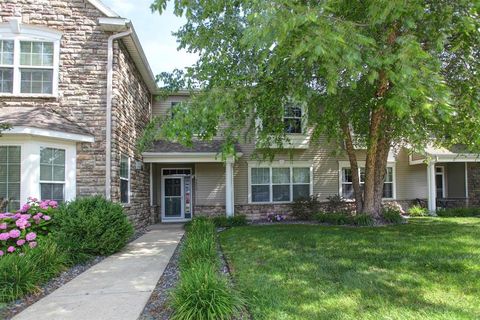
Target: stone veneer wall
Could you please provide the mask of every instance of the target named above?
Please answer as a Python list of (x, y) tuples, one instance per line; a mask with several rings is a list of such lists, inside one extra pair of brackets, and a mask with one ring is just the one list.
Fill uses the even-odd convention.
[[(77, 143), (77, 197), (98, 194), (105, 195), (105, 146), (107, 55), (107, 41), (110, 33), (102, 31), (98, 24), (98, 18), (105, 16), (85, 0), (0, 0), (0, 22), (5, 22), (11, 17), (21, 15), (22, 23), (43, 26), (63, 33), (60, 44), (58, 97), (39, 98), (33, 97), (1, 97), (0, 107), (36, 107), (52, 109), (90, 131), (95, 139), (95, 143)], [(134, 150), (136, 141), (151, 112), (151, 96), (142, 80), (131, 59), (124, 49), (119, 50), (117, 41), (114, 64), (114, 85), (112, 153), (112, 200), (119, 200), (119, 156), (122, 151), (132, 157), (131, 177), (132, 203), (126, 207), (127, 212), (137, 228), (147, 225), (151, 220), (149, 201), (149, 167), (145, 167), (140, 171), (135, 170), (135, 160), (141, 160), (140, 155)]]
[(104, 194), (105, 176), (105, 127), (107, 40), (109, 35), (100, 30), (97, 22), (98, 18), (103, 16), (99, 11), (84, 0), (55, 1), (39, 0), (1, 0), (0, 5), (0, 22), (6, 22), (8, 18), (21, 14), (22, 23), (43, 26), (63, 33), (60, 44), (60, 52), (58, 97), (47, 98), (19, 97), (2, 97), (0, 101), (0, 107), (38, 107), (52, 109), (90, 131), (95, 139), (95, 143), (77, 143), (77, 195)]
[[(147, 87), (128, 52), (122, 43), (117, 41), (115, 45), (114, 66), (114, 95), (112, 104), (113, 112), (112, 137), (112, 200), (120, 202), (120, 157), (122, 153), (130, 158), (130, 180), (131, 186), (130, 203), (124, 207), (137, 228), (144, 227), (152, 223), (152, 214), (150, 206), (150, 165), (142, 163), (142, 156), (137, 150), (136, 145), (150, 119), (151, 113), (151, 96)], [(143, 165), (141, 169), (136, 168), (137, 161)]]

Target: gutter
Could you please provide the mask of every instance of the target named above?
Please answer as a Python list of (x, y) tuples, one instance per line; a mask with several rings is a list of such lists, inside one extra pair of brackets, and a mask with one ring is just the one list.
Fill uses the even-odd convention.
[(107, 200), (111, 200), (111, 161), (112, 139), (112, 110), (113, 88), (113, 44), (115, 40), (128, 36), (132, 34), (132, 30), (130, 28), (126, 31), (111, 35), (108, 39), (107, 71), (107, 77), (106, 110), (106, 167), (105, 196)]

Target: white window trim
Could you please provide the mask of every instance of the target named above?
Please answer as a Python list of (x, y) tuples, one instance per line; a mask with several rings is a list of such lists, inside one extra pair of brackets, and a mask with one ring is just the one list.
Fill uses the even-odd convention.
[(76, 195), (76, 142), (61, 142), (39, 137), (12, 137), (5, 136), (0, 139), (0, 145), (5, 146), (21, 146), (21, 179), (20, 202), (21, 205), (25, 204), (28, 197), (32, 197), (40, 199), (40, 146), (59, 149), (63, 149), (66, 151), (65, 158), (65, 182), (64, 195), (65, 201), (71, 201), (75, 199)]
[[(266, 162), (252, 161), (248, 161), (248, 203), (258, 205), (266, 204), (264, 205), (273, 204), (284, 204), (293, 203), (293, 185), (298, 183), (293, 183), (293, 168), (310, 168), (310, 179), (309, 183), (310, 187), (310, 196), (314, 195), (313, 194), (313, 163), (309, 161), (292, 161), (278, 160), (280, 161)], [(269, 184), (270, 188), (269, 192), (270, 198), (268, 202), (256, 202), (252, 201), (252, 194), (251, 171), (252, 168), (269, 168), (270, 179), (272, 176), (272, 168), (290, 168), (290, 181), (289, 185), (291, 185), (290, 192), (290, 198), (292, 201), (273, 201), (273, 182), (271, 178)]]
[[(14, 60), (13, 65), (0, 65), (2, 67), (13, 68), (13, 93), (0, 93), (0, 96), (10, 97), (14, 96), (27, 97), (58, 97), (59, 68), (60, 44), (62, 33), (48, 28), (24, 24), (21, 23), (20, 18), (13, 18), (8, 22), (0, 23), (0, 40), (14, 40)], [(39, 66), (20, 66), (20, 41), (45, 42), (50, 42), (54, 44), (53, 61), (53, 67), (47, 66), (37, 67)], [(34, 69), (53, 69), (52, 90), (52, 94), (25, 93), (20, 93), (21, 78), (20, 71), (21, 68)]]
[(131, 202), (131, 160), (129, 156), (124, 154), (121, 154), (120, 157), (120, 169), (121, 167), (121, 162), (123, 157), (127, 158), (127, 164), (128, 174), (128, 178), (122, 177), (120, 173), (119, 174), (120, 180), (127, 181), (128, 185), (127, 192), (127, 202), (122, 202), (121, 195), (121, 185), (120, 188), (120, 203), (124, 205), (129, 205)]
[[(63, 199), (64, 203), (66, 200), (66, 196), (65, 198), (66, 192), (66, 176), (65, 178), (67, 167), (67, 150), (64, 148), (56, 148), (54, 147), (41, 145), (40, 148), (40, 156), (42, 148), (48, 148), (52, 149), (63, 150), (65, 153), (65, 160), (64, 167), (65, 173), (63, 181), (57, 180), (41, 180), (40, 176), (40, 166), (39, 168), (39, 182), (40, 196), (41, 194), (41, 184), (61, 184), (64, 186), (63, 189)], [(42, 199), (45, 200), (53, 200), (51, 199)], [(40, 160), (40, 165), (41, 167), (41, 158)]]
[[(387, 167), (391, 167), (392, 169), (392, 177), (393, 181), (392, 182), (392, 191), (393, 197), (391, 198), (382, 198), (382, 200), (396, 200), (397, 197), (396, 192), (396, 162), (390, 161), (387, 162)], [(338, 177), (339, 187), (339, 193), (340, 197), (343, 193), (342, 186), (343, 186), (342, 175), (342, 170), (345, 168), (350, 168), (350, 162), (348, 161), (339, 161)], [(358, 161), (358, 168), (365, 167), (365, 161)], [(345, 199), (348, 201), (355, 201), (352, 199)], [(360, 175), (360, 171), (358, 174)]]

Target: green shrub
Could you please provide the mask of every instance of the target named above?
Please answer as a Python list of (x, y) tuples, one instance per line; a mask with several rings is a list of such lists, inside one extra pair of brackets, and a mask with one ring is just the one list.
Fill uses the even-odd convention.
[(71, 263), (83, 262), (97, 255), (109, 255), (118, 251), (123, 248), (132, 235), (134, 230), (123, 210), (123, 207), (119, 204), (110, 202), (100, 196), (80, 198), (64, 205), (60, 209), (56, 217), (57, 228), (55, 235), (59, 244), (69, 255), (69, 259)]
[(49, 280), (60, 273), (65, 267), (66, 256), (58, 247), (56, 243), (49, 237), (45, 237), (34, 249), (27, 249), (23, 255), (15, 254), (10, 254), (0, 258), (0, 302), (6, 302), (11, 301), (30, 293), (37, 291), (39, 285)]
[(422, 207), (419, 205), (414, 205), (408, 209), (408, 214), (411, 216), (425, 216), (428, 214), (428, 210), (427, 209)]
[(317, 196), (311, 196), (307, 198), (301, 198), (294, 201), (291, 205), (292, 216), (299, 220), (311, 220), (314, 218), (314, 214), (319, 211), (320, 205)]
[(237, 226), (242, 226), (247, 225), (247, 220), (246, 215), (236, 215), (232, 217), (228, 217), (221, 215), (223, 216), (216, 216), (212, 218), (211, 218), (213, 222), (216, 227), (221, 227), (225, 228)]
[(382, 212), (382, 214), (384, 219), (387, 223), (398, 224), (402, 223), (404, 220), (401, 214), (398, 210), (384, 209)]
[(190, 268), (181, 270), (180, 279), (178, 285), (172, 293), (170, 303), (174, 312), (171, 319), (178, 320), (183, 320), (187, 319), (196, 320), (205, 320), (230, 319), (241, 311), (244, 302), (239, 293), (234, 290), (229, 284), (226, 278), (220, 274), (212, 264), (204, 262), (195, 262)]
[(370, 226), (374, 224), (374, 220), (372, 216), (368, 214), (358, 214), (354, 216), (353, 217), (353, 224), (359, 226)]
[(456, 208), (440, 209), (436, 212), (439, 217), (469, 217), (480, 216), (480, 208), (471, 207), (469, 208)]

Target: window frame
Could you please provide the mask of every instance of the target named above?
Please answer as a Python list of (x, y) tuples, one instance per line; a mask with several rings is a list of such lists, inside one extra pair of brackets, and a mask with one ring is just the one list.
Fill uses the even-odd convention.
[[(274, 161), (270, 163), (266, 163), (255, 161), (248, 161), (248, 203), (251, 204), (261, 205), (264, 204), (287, 204), (293, 202), (293, 185), (306, 185), (306, 183), (293, 183), (293, 168), (309, 168), (309, 196), (313, 196), (313, 176), (314, 172), (312, 163), (308, 161), (288, 161), (280, 160), (278, 161)], [(273, 177), (272, 173), (274, 168), (289, 168), (289, 201), (273, 201), (273, 185), (286, 185), (288, 184), (273, 183)], [(252, 184), (252, 168), (269, 168), (269, 184)], [(269, 201), (259, 202), (253, 200), (252, 185), (269, 185)]]
[[(40, 145), (39, 162), (39, 172), (39, 198), (41, 198), (42, 190), (42, 184), (52, 184), (63, 185), (63, 189), (62, 193), (63, 201), (64, 203), (66, 200), (66, 187), (67, 178), (66, 180), (67, 170), (67, 149), (59, 147), (50, 146), (46, 146), (42, 145), (41, 147)], [(42, 164), (41, 159), (42, 149), (46, 149), (61, 150), (64, 152), (64, 166), (63, 164), (64, 172), (63, 181), (57, 180), (43, 180), (41, 178), (41, 168)], [(52, 164), (52, 179), (53, 179), (53, 169), (56, 165)], [(57, 199), (41, 199), (44, 200), (59, 200)]]
[[(305, 135), (305, 116), (306, 116), (304, 111), (305, 109), (303, 105), (299, 104), (291, 103), (287, 103), (284, 107), (284, 114), (282, 118), (284, 127), (284, 133), (287, 135)], [(300, 121), (300, 132), (287, 132), (285, 126), (285, 120), (288, 119), (299, 119)], [(300, 117), (291, 116), (287, 116), (287, 108), (296, 108), (300, 109), (301, 114)]]
[[(130, 204), (131, 202), (131, 160), (129, 156), (125, 154), (121, 154), (120, 157), (119, 174), (120, 186), (120, 190), (119, 199), (121, 204), (126, 205)], [(127, 202), (123, 202), (122, 199), (121, 181), (127, 181)], [(123, 159), (127, 159), (127, 177), (123, 177), (122, 174), (121, 170), (122, 162)]]
[[(348, 184), (352, 185), (354, 182), (343, 182), (343, 169), (350, 169), (350, 161), (339, 161), (338, 180), (339, 178), (339, 195), (343, 197), (343, 185)], [(392, 183), (392, 197), (388, 198), (382, 197), (382, 200), (396, 200), (397, 197), (396, 192), (396, 163), (388, 160), (387, 164), (387, 168), (392, 168), (392, 181), (383, 183)], [(365, 161), (358, 161), (360, 185), (361, 187), (365, 183), (361, 181), (361, 170), (365, 168)], [(354, 201), (354, 199), (344, 198), (348, 201)]]
[[(13, 65), (0, 64), (0, 68), (6, 68), (13, 69), (13, 77), (12, 92), (0, 92), (0, 96), (13, 97), (17, 96), (24, 97), (58, 97), (59, 70), (60, 56), (60, 40), (62, 36), (61, 32), (47, 28), (20, 23), (19, 20), (13, 19), (10, 22), (0, 23), (0, 40), (14, 40), (13, 61)], [(20, 60), (21, 53), (20, 42), (45, 42), (53, 44), (53, 66), (37, 66), (21, 65)], [(52, 70), (52, 93), (21, 93), (21, 69), (40, 70)]]
[[(13, 144), (0, 144), (0, 147), (4, 147), (9, 148), (13, 147), (21, 149), (20, 150), (20, 159), (18, 164), (20, 167), (19, 173), (20, 175), (18, 183), (19, 185), (19, 190), (18, 197), (19, 195), (18, 204), (18, 209), (20, 209), (22, 202), (22, 193), (21, 195), (22, 187), (22, 154), (23, 150), (22, 145), (18, 144), (19, 145)], [(9, 168), (10, 164), (7, 156), (7, 163), (6, 161), (7, 171), (7, 180), (6, 184), (7, 190), (7, 198), (8, 196), (8, 190), (9, 180), (8, 182)], [(12, 210), (10, 209), (9, 208), (9, 204), (7, 204), (7, 211)], [(10, 202), (9, 198), (7, 200)]]

